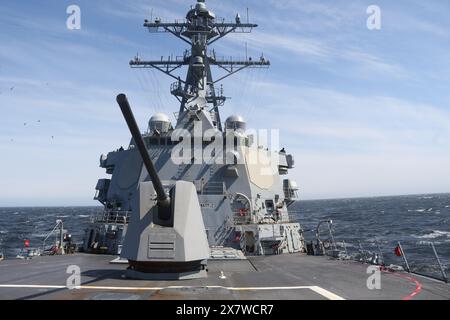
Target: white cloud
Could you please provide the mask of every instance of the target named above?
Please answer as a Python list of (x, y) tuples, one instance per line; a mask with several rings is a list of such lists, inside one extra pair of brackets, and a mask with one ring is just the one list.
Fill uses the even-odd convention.
[(336, 198), (415, 194), (450, 192), (450, 182), (444, 178), (450, 176), (449, 156), (435, 156), (431, 158), (427, 155), (416, 155), (395, 153), (365, 156), (366, 155), (341, 155), (322, 153), (309, 153), (302, 150), (294, 150), (297, 154), (295, 158), (296, 162), (296, 169), (291, 170), (291, 174), (298, 182), (301, 189), (300, 196), (304, 199)]
[[(251, 127), (282, 129), (281, 143), (296, 156), (297, 168), (292, 173), (303, 187), (305, 197), (336, 197), (449, 191), (450, 133), (450, 114), (445, 102), (450, 98), (435, 88), (445, 85), (445, 81), (417, 81), (418, 74), (435, 79), (446, 79), (449, 68), (446, 43), (435, 42), (425, 51), (409, 51), (394, 43), (383, 43), (388, 39), (422, 43), (429, 34), (443, 38), (447, 36), (445, 24), (411, 16), (411, 12), (405, 11), (400, 29), (390, 28), (389, 18), (382, 33), (368, 35), (365, 26), (366, 13), (364, 3), (309, 1), (302, 0), (270, 1), (270, 6), (246, 0), (227, 2), (217, 0), (206, 3), (219, 15), (233, 19), (236, 10), (242, 13), (248, 3), (251, 15), (262, 26), (251, 35), (231, 35), (228, 42), (216, 45), (225, 55), (238, 48), (243, 52), (245, 40), (252, 52), (264, 52), (282, 66), (254, 75), (247, 71), (225, 84), (226, 94), (235, 98), (228, 102), (223, 112), (245, 113)], [(47, 15), (30, 20), (25, 13), (2, 10), (4, 24), (12, 29), (1, 34), (0, 57), (5, 65), (1, 67), (0, 81), (2, 117), (0, 121), (0, 152), (5, 155), (0, 166), (6, 170), (0, 189), (3, 198), (18, 199), (20, 195), (32, 199), (91, 199), (95, 181), (105, 173), (97, 166), (99, 154), (129, 143), (129, 134), (114, 100), (116, 94), (123, 90), (128, 94), (142, 130), (152, 112), (166, 108), (167, 114), (178, 110), (178, 104), (169, 95), (167, 86), (172, 81), (150, 71), (128, 70), (127, 61), (138, 50), (148, 58), (157, 57), (175, 48), (170, 40), (160, 44), (160, 38), (140, 43), (143, 18), (150, 18), (150, 11), (168, 21), (184, 17), (187, 10), (195, 1), (174, 0), (167, 3), (143, 0), (126, 2), (116, 0), (92, 2), (90, 14), (97, 14), (114, 22), (109, 31), (91, 21), (80, 33), (67, 35), (63, 11), (60, 18)], [(418, 37), (404, 37), (410, 30), (422, 30)], [(409, 59), (422, 62), (419, 68), (405, 62)], [(127, 33), (130, 25), (137, 26), (132, 35)], [(287, 61), (292, 69), (284, 71), (283, 66)], [(433, 98), (420, 97), (426, 90)], [(36, 124), (37, 119), (44, 121), (42, 127)], [(309, 68), (309, 74), (304, 73), (303, 67)], [(433, 63), (437, 64), (435, 68), (427, 69)], [(10, 93), (9, 88), (14, 85), (16, 89)], [(24, 128), (23, 122), (33, 123)], [(23, 180), (28, 186), (23, 190)], [(408, 86), (415, 80), (415, 87)]]
[(333, 146), (345, 146), (340, 153), (350, 153), (371, 154), (390, 152), (417, 154), (424, 152), (430, 152), (442, 155), (450, 155), (450, 111), (442, 107), (414, 102), (394, 97), (373, 94), (367, 96), (308, 86), (285, 84), (270, 82), (254, 84), (260, 88), (259, 93), (260, 103), (257, 108), (262, 112), (253, 113), (249, 120), (249, 126), (258, 126), (281, 129), (286, 143), (307, 148), (308, 145), (326, 144), (332, 153), (337, 152)]

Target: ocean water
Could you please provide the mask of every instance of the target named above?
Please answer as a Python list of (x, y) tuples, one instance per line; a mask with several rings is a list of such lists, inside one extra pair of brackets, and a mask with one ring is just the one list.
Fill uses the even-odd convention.
[[(403, 258), (395, 256), (394, 250), (398, 242), (401, 243), (411, 269), (420, 273), (441, 277), (437, 262), (429, 242), (433, 242), (442, 264), (450, 278), (450, 194), (437, 194), (433, 195), (420, 195), (330, 200), (303, 201), (293, 204), (291, 208), (304, 229), (305, 239), (314, 241), (317, 226), (320, 221), (331, 219), (334, 238), (341, 250), (345, 246), (349, 253), (353, 253), (361, 249), (377, 253), (381, 252), (386, 263), (403, 265)], [(320, 234), (324, 239), (329, 238), (328, 229), (325, 225), (321, 227)]]
[[(339, 245), (346, 248), (350, 252), (355, 252), (361, 248), (375, 252), (382, 252), (383, 256), (387, 263), (402, 264), (402, 259), (394, 255), (393, 251), (398, 241), (402, 243), (405, 252), (412, 269), (423, 273), (438, 272), (436, 261), (429, 243), (434, 243), (442, 262), (449, 271), (450, 263), (450, 194), (438, 194), (436, 195), (423, 195), (330, 200), (301, 201), (293, 204), (290, 209), (295, 217), (302, 225), (307, 242), (314, 240), (316, 227), (319, 221), (331, 219), (334, 238)], [(13, 258), (20, 252), (25, 239), (30, 239), (32, 247), (40, 247), (44, 238), (53, 228), (57, 219), (63, 219), (64, 227), (72, 236), (75, 242), (82, 242), (85, 228), (89, 225), (90, 215), (101, 213), (102, 207), (56, 207), (48, 208), (40, 207), (38, 208), (0, 208), (0, 250), (9, 258)], [(328, 233), (327, 228), (323, 227), (321, 231), (322, 238), (326, 238)], [(55, 238), (49, 238), (49, 243)]]
[[(75, 242), (83, 242), (84, 231), (89, 224), (91, 216), (102, 212), (102, 207), (29, 207), (25, 208), (0, 208), (0, 250), (5, 254), (6, 258), (15, 258), (24, 246), (24, 240), (30, 240), (30, 246), (33, 248), (41, 248), (44, 240), (54, 227), (58, 219), (62, 220), (64, 225), (64, 229), (70, 233)], [(50, 245), (55, 242), (56, 234), (48, 239), (47, 244)]]

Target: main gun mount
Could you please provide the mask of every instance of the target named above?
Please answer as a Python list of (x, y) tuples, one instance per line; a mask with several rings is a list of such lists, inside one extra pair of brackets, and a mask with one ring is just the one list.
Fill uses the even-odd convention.
[(119, 94), (116, 100), (119, 105), (133, 138), (135, 144), (142, 158), (144, 164), (151, 179), (151, 181), (157, 194), (157, 199), (160, 219), (165, 220), (169, 220), (171, 217), (170, 207), (171, 201), (169, 197), (166, 193), (152, 161), (146, 148), (136, 121), (127, 98), (125, 94)]

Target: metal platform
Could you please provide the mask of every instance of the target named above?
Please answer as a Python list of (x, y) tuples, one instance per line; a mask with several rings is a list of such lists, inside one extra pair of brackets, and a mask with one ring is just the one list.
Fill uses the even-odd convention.
[[(450, 285), (426, 278), (405, 273), (381, 273), (381, 290), (369, 290), (366, 285), (367, 277), (367, 265), (355, 262), (331, 260), (325, 257), (306, 256), (301, 254), (264, 257), (250, 257), (246, 260), (227, 260), (210, 261), (208, 265), (208, 278), (182, 281), (148, 281), (124, 279), (126, 266), (121, 264), (111, 264), (112, 256), (77, 254), (71, 256), (39, 257), (28, 261), (8, 260), (0, 263), (0, 299), (103, 300), (112, 299), (116, 300), (129, 299), (158, 300), (164, 299), (175, 300), (183, 299), (224, 300), (259, 300), (263, 299), (286, 300), (348, 300), (394, 300), (411, 299), (418, 300), (437, 299), (450, 300)], [(66, 272), (69, 265), (78, 265), (81, 270), (81, 284), (79, 289), (69, 290), (65, 285), (69, 276)]]

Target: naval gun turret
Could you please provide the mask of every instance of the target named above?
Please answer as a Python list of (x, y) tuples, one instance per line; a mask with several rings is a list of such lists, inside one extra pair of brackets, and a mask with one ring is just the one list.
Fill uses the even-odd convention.
[(191, 182), (177, 181), (174, 186), (170, 186), (168, 195), (165, 189), (146, 148), (137, 124), (126, 96), (123, 94), (119, 94), (117, 100), (142, 160), (151, 180), (140, 182), (131, 205), (134, 213), (129, 224), (121, 256), (129, 260), (128, 277), (142, 279), (189, 279), (206, 276), (206, 261), (209, 256), (209, 247), (202, 218), (202, 214), (195, 186)]

